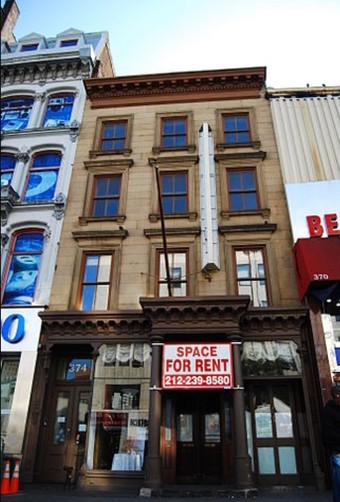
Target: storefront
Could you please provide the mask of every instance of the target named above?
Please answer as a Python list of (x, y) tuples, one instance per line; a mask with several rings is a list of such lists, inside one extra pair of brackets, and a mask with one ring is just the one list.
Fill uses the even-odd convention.
[(316, 397), (307, 390), (313, 387), (311, 364), (306, 349), (306, 309), (250, 309), (248, 296), (187, 298), (141, 298), (142, 312), (98, 315), (84, 322), (80, 313), (58, 316), (55, 311), (42, 313), (44, 347), (39, 358), (39, 365), (49, 376), (44, 381), (38, 376), (35, 389), (44, 389), (44, 403), (41, 414), (42, 427), (37, 431), (38, 441), (42, 446), (37, 453), (35, 480), (64, 483), (67, 469), (71, 471), (72, 481), (83, 487), (107, 487), (128, 486), (156, 488), (173, 484), (218, 484), (245, 488), (262, 484), (311, 484), (315, 482), (315, 470), (319, 463), (311, 409), (316, 405)]

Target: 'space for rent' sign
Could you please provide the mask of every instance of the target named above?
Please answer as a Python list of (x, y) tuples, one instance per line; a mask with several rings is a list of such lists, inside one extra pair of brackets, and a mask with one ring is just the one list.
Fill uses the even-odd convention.
[(163, 347), (163, 360), (162, 383), (163, 389), (218, 389), (233, 388), (232, 356), (231, 344), (227, 343), (220, 343), (210, 344), (165, 344)]

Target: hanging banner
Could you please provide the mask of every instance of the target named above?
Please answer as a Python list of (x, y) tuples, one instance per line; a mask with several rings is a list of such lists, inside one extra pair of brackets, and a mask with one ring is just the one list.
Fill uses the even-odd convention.
[(164, 344), (163, 349), (162, 389), (180, 389), (184, 390), (193, 389), (224, 389), (233, 387), (232, 356), (231, 343), (217, 343), (215, 344)]

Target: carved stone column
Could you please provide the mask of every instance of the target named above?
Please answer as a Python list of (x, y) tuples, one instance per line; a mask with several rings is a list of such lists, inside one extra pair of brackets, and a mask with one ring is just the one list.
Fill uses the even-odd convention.
[(160, 383), (161, 375), (162, 353), (163, 341), (161, 337), (151, 339), (152, 349), (151, 378), (150, 393), (149, 418), (148, 452), (145, 461), (146, 486), (150, 488), (159, 488), (161, 485), (161, 467), (160, 444), (161, 414), (161, 409), (162, 399)]
[(242, 373), (240, 351), (241, 345), (241, 341), (232, 341), (233, 355), (234, 379), (234, 389), (233, 394), (235, 429), (235, 456), (234, 460), (235, 470), (235, 484), (240, 488), (249, 488), (252, 483), (252, 477), (247, 445), (247, 437), (245, 413), (245, 405), (244, 396), (243, 377)]

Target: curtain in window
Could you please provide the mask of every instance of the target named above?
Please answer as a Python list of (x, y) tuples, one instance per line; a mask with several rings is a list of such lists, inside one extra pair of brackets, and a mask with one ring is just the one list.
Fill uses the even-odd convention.
[(143, 362), (147, 360), (150, 356), (150, 348), (148, 344), (139, 343), (133, 344), (125, 343), (127, 344), (121, 343), (123, 344), (109, 345), (105, 345), (101, 347), (101, 357), (104, 364), (113, 364), (117, 361), (124, 363), (126, 363), (132, 359), (139, 362)]
[(284, 341), (280, 342), (272, 341), (259, 342), (258, 340), (253, 342), (247, 342), (243, 343), (242, 362), (244, 374), (249, 376), (264, 375), (282, 375), (301, 374), (301, 362), (299, 354), (297, 352), (297, 346), (295, 342), (291, 341)]

